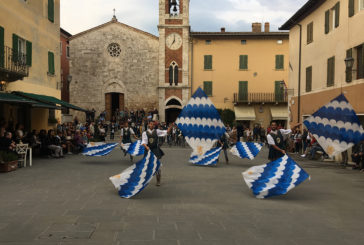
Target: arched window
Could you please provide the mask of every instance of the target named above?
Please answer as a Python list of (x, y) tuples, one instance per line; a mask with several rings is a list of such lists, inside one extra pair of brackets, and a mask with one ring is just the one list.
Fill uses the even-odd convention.
[(171, 87), (174, 83), (177, 87), (178, 85), (178, 76), (179, 72), (178, 71), (178, 67), (177, 63), (173, 61), (170, 66), (169, 69), (169, 83)]
[(179, 12), (180, 8), (179, 0), (169, 0), (169, 11), (170, 15), (175, 16), (179, 15), (180, 11)]

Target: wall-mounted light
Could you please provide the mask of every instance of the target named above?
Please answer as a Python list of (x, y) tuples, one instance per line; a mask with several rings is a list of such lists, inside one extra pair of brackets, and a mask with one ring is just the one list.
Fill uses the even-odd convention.
[(1, 81), (0, 84), (0, 91), (6, 91), (6, 87), (7, 83), (6, 81)]

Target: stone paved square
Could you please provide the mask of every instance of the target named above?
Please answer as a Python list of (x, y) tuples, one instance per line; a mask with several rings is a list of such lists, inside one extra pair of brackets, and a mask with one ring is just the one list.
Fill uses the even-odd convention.
[(254, 161), (242, 160), (230, 155), (230, 164), (226, 165), (223, 160), (215, 167), (195, 167), (187, 162), (191, 151), (187, 148), (164, 148), (162, 187), (156, 187), (154, 178), (148, 187), (135, 197), (130, 199), (120, 198), (108, 178), (119, 173), (130, 165), (129, 159), (123, 156), (117, 147), (108, 157), (93, 158), (76, 155), (67, 156), (63, 159), (35, 159), (32, 167), (22, 168), (10, 173), (0, 175), (0, 245), (81, 245), (165, 244), (169, 245), (262, 244), (362, 244), (364, 240), (362, 229), (364, 217), (363, 209), (364, 201), (364, 174), (348, 169), (342, 169), (336, 163), (302, 160), (294, 156), (297, 161), (311, 176), (311, 181), (307, 181), (284, 196), (261, 200), (255, 198), (242, 179), (241, 172), (254, 165), (267, 163), (267, 148), (263, 150)]

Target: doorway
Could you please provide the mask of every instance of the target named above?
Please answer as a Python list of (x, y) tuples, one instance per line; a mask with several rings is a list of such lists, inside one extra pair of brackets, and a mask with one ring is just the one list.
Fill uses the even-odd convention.
[(105, 96), (105, 104), (106, 116), (106, 120), (109, 121), (115, 116), (117, 111), (124, 110), (124, 94), (120, 93), (106, 93)]

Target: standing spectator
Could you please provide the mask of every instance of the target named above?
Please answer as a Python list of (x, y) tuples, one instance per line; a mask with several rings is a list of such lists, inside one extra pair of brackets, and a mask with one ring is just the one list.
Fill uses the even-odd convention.
[(115, 127), (115, 122), (111, 122), (110, 127), (110, 140), (113, 140), (114, 138), (116, 126)]
[(309, 143), (308, 138), (309, 136), (308, 131), (305, 127), (303, 130), (302, 138), (303, 148), (303, 152), (305, 152), (308, 144)]
[(244, 135), (244, 128), (242, 124), (240, 122), (237, 126), (237, 141), (243, 141), (242, 139)]
[(253, 129), (253, 137), (254, 141), (258, 141), (258, 139), (260, 134), (259, 130), (260, 132), (260, 128), (259, 125), (255, 125)]
[(222, 147), (223, 153), (224, 151), (225, 160), (226, 164), (229, 164), (229, 161), (227, 153), (227, 149), (229, 149), (229, 145), (228, 143), (229, 139), (229, 135), (225, 132), (219, 140), (217, 145), (218, 147)]
[(266, 134), (265, 130), (263, 126), (261, 126), (260, 131), (260, 139), (261, 143), (266, 143)]
[(361, 171), (364, 171), (364, 140), (358, 143), (359, 144), (354, 145), (352, 152), (352, 159), (355, 164), (356, 165), (352, 168), (355, 169), (361, 169)]
[(295, 151), (295, 153), (300, 153), (302, 146), (302, 136), (300, 130), (296, 130), (295, 134), (294, 135)]
[(84, 148), (85, 148), (85, 144), (83, 140), (83, 138), (80, 132), (80, 130), (76, 130), (74, 138), (74, 140), (76, 147), (80, 150), (78, 151), (83, 152)]

